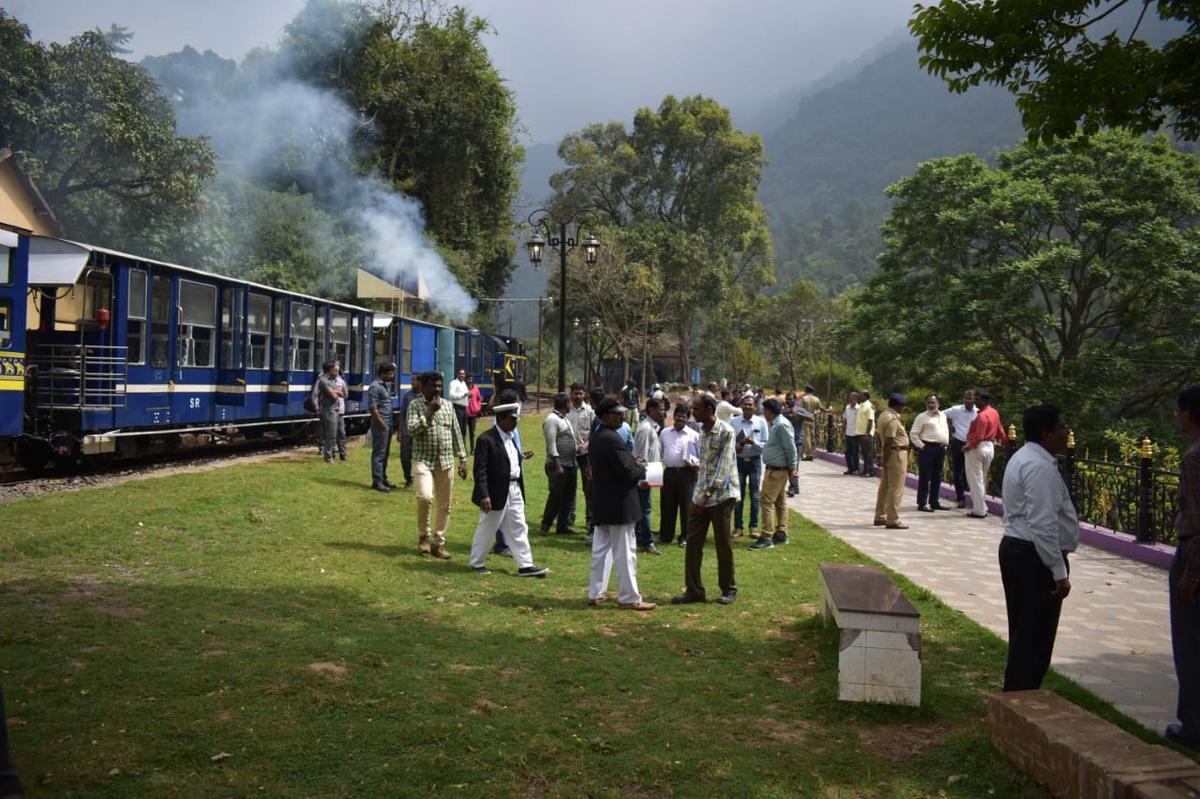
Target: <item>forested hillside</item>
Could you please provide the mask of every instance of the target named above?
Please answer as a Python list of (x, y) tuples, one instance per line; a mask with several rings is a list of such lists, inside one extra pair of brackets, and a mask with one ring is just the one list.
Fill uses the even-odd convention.
[(781, 287), (797, 279), (810, 279), (832, 294), (867, 277), (875, 271), (875, 257), (883, 246), (877, 229), (890, 204), (882, 192), (886, 186), (911, 173), (917, 163), (939, 156), (971, 152), (990, 158), (997, 150), (1011, 148), (1024, 136), (1011, 94), (1001, 89), (981, 86), (963, 95), (949, 94), (943, 82), (920, 70), (913, 41), (888, 48), (855, 76), (801, 99), (788, 120), (765, 138), (768, 163), (760, 196), (770, 215), (775, 244), (777, 285)]

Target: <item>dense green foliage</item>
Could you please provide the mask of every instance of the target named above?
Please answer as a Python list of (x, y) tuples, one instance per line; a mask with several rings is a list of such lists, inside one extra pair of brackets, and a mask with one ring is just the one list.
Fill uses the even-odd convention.
[(767, 162), (760, 197), (769, 214), (776, 255), (776, 276), (780, 287), (796, 279), (811, 280), (830, 295), (867, 280), (877, 270), (875, 259), (883, 246), (878, 227), (892, 204), (883, 192), (888, 185), (911, 173), (921, 161), (970, 151), (988, 159), (1017, 140), (1023, 132), (1011, 98), (1005, 91), (988, 87), (961, 97), (948, 94), (941, 82), (920, 71), (911, 42), (905, 41), (880, 53), (857, 73), (831, 86), (802, 98), (784, 123), (765, 138)]
[(852, 337), (852, 351), (882, 385), (934, 386), (950, 392), (968, 384), (991, 388), (1015, 407), (1035, 401), (1056, 401), (1097, 430), (1101, 422), (1149, 413), (1160, 406), (1176, 387), (1192, 378), (1200, 349), (1200, 266), (1200, 228), (1200, 158), (1174, 150), (1165, 139), (1144, 140), (1125, 133), (1103, 132), (1090, 138), (1041, 147), (1028, 142), (1000, 158), (994, 170), (973, 155), (931, 160), (888, 190), (897, 202), (883, 229), (887, 244), (879, 273), (858, 296), (846, 333)]
[(429, 232), (441, 246), (458, 256), (450, 259), (460, 281), (479, 296), (491, 296), (502, 291), (512, 269), (511, 208), (517, 189), (517, 168), (524, 154), (517, 140), (516, 109), (512, 94), (491, 62), (483, 38), (490, 30), (488, 23), (459, 6), (437, 15), (415, 4), (391, 4), (372, 11), (337, 0), (312, 0), (286, 30), (280, 54), (297, 74), (314, 85), (335, 89), (370, 122), (362, 158), (393, 186), (421, 202)]
[[(1079, 129), (1093, 134), (1105, 126), (1126, 128), (1139, 132), (1156, 131), (1170, 120), (1183, 139), (1200, 139), (1200, 13), (1194, 0), (1074, 0), (1017, 4), (991, 1), (942, 0), (934, 6), (919, 6), (910, 28), (920, 40), (922, 66), (947, 82), (951, 90), (960, 93), (983, 82), (1003, 86), (1015, 93), (1025, 126), (1034, 141), (1070, 137)], [(1141, 29), (1147, 17), (1182, 22), (1176, 34), (1157, 47)], [(1126, 29), (1113, 23), (1122, 9), (1131, 20)]]
[[(406, 1), (373, 6), (345, 0), (311, 0), (287, 27), (277, 49), (253, 51), (241, 64), (190, 48), (134, 64), (120, 57), (129, 32), (85, 32), (64, 45), (31, 43), (27, 27), (0, 11), (0, 142), (9, 143), (73, 237), (315, 293), (347, 298), (352, 293), (354, 268), (372, 260), (364, 198), (407, 195), (420, 204), (373, 204), (385, 220), (392, 211), (408, 216), (439, 252), (458, 281), (476, 297), (501, 292), (511, 272), (510, 209), (517, 187), (516, 168), (522, 157), (513, 98), (486, 54), (487, 23), (462, 9)], [(287, 108), (297, 109), (289, 129)]]
[(763, 166), (762, 143), (757, 135), (746, 135), (734, 127), (728, 111), (712, 99), (697, 96), (681, 99), (667, 96), (657, 109), (643, 108), (636, 113), (631, 130), (618, 122), (595, 124), (564, 138), (558, 152), (566, 167), (551, 178), (556, 212), (569, 217), (587, 208), (620, 234), (629, 261), (650, 268), (664, 288), (660, 308), (664, 328), (678, 338), (685, 374), (691, 361), (689, 344), (696, 328), (729, 322), (730, 306), (724, 300), (752, 297), (772, 279), (772, 257), (765, 212), (756, 197)]
[(213, 150), (203, 138), (177, 137), (173, 112), (146, 71), (120, 57), (129, 34), (120, 29), (84, 32), (64, 44), (31, 42), (28, 28), (0, 8), (0, 144), (12, 147), (23, 169), (32, 178), (71, 236), (111, 246), (162, 254), (161, 237), (199, 210), (203, 186), (215, 173)]

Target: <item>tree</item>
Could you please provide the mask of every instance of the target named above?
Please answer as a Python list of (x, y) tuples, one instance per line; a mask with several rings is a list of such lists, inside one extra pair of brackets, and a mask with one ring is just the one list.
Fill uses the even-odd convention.
[[(1170, 117), (1180, 137), (1194, 140), (1200, 136), (1200, 13), (1194, 0), (1073, 0), (1016, 4), (987, 0), (942, 0), (934, 6), (919, 5), (909, 28), (920, 39), (921, 65), (935, 76), (945, 79), (952, 91), (962, 92), (983, 82), (1004, 86), (1016, 94), (1024, 125), (1033, 141), (1072, 137), (1080, 125), (1084, 133), (1094, 133), (1104, 126), (1128, 128), (1136, 132), (1157, 131)], [(1154, 22), (1151, 6), (1162, 20), (1183, 22), (1173, 36), (1157, 47), (1137, 35)], [(1126, 34), (1113, 21), (1128, 19)]]
[(881, 385), (991, 386), (1013, 401), (1055, 400), (1077, 417), (1104, 418), (1145, 413), (1191, 375), (1200, 352), (1200, 319), (1195, 301), (1200, 285), (1200, 234), (1194, 222), (1200, 212), (1200, 158), (1174, 150), (1163, 137), (1147, 141), (1122, 132), (1103, 132), (1087, 139), (1067, 140), (1048, 147), (1027, 142), (1001, 156), (994, 170), (972, 154), (923, 163), (914, 174), (888, 189), (897, 204), (884, 225), (886, 248), (880, 259), (881, 271), (858, 297), (843, 333), (851, 338), (851, 349)]
[(464, 286), (479, 297), (501, 294), (514, 266), (511, 209), (518, 187), (518, 168), (524, 153), (517, 139), (516, 105), (511, 92), (491, 62), (483, 37), (492, 29), (486, 21), (457, 6), (444, 10), (439, 3), (391, 2), (373, 9), (337, 0), (312, 0), (286, 28), (280, 54), (284, 63), (307, 82), (339, 90), (371, 123), (364, 127), (362, 160), (367, 167), (377, 169), (392, 186), (421, 202), (428, 230), (441, 246), (461, 255), (450, 260)]
[(200, 205), (203, 186), (215, 173), (214, 154), (205, 139), (177, 137), (172, 107), (158, 93), (155, 82), (144, 69), (119, 57), (131, 34), (122, 29), (86, 31), (64, 44), (44, 45), (30, 41), (28, 28), (0, 9), (0, 48), (6, 55), (0, 62), (0, 140), (14, 149), (25, 171), (33, 178), (71, 236), (130, 249), (144, 248), (154, 255), (160, 230), (183, 223)]
[(756, 196), (764, 161), (760, 138), (734, 129), (729, 112), (713, 99), (698, 96), (680, 99), (668, 95), (657, 109), (640, 108), (629, 131), (622, 123), (595, 124), (562, 139), (558, 154), (568, 167), (551, 177), (555, 207), (568, 216), (580, 208), (595, 209), (608, 224), (632, 232), (624, 240), (631, 258), (654, 269), (665, 288), (663, 309), (679, 339), (681, 362), (685, 373), (691, 369), (688, 344), (695, 322), (714, 316), (713, 309), (736, 292), (751, 296), (772, 279), (771, 248), (765, 213)]

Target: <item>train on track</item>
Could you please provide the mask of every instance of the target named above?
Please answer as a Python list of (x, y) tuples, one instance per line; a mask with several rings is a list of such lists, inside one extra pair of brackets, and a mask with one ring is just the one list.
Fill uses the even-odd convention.
[(486, 398), (507, 384), (524, 385), (526, 360), (521, 342), (468, 328), (439, 325), (76, 242), (0, 229), (0, 460), (36, 470), (53, 461), (101, 465), (112, 459), (181, 446), (186, 439), (239, 435), (253, 439), (271, 431), (285, 438), (306, 435), (313, 417), (303, 409), (323, 360), (340, 360), (349, 389), (346, 407), (347, 428), (362, 430), (368, 425), (367, 390), (379, 362), (397, 363), (394, 395), (409, 387), (413, 374), (436, 369), (448, 380), (460, 368), (468, 370)]

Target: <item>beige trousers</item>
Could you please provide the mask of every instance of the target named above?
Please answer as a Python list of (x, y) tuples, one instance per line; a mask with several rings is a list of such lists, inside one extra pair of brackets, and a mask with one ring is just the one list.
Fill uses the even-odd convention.
[(900, 450), (889, 450), (880, 464), (882, 474), (877, 493), (875, 512), (875, 520), (891, 524), (899, 523), (899, 512), (904, 490), (908, 452)]
[(761, 530), (763, 536), (786, 535), (788, 527), (788, 515), (786, 501), (786, 492), (789, 474), (787, 470), (767, 469), (764, 465), (764, 476), (760, 494)]
[[(414, 461), (413, 466), (414, 481), (417, 495), (417, 516), (418, 532), (420, 541), (428, 541), (434, 546), (443, 545), (448, 524), (453, 488), (454, 469), (433, 469), (426, 463)], [(436, 501), (436, 526), (431, 530), (430, 523), (431, 509)]]

